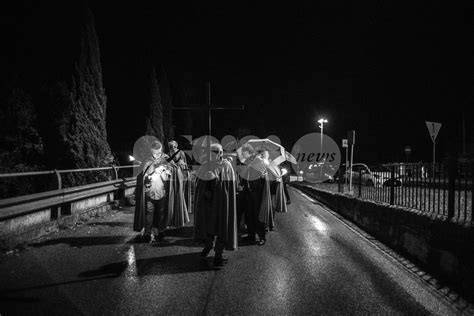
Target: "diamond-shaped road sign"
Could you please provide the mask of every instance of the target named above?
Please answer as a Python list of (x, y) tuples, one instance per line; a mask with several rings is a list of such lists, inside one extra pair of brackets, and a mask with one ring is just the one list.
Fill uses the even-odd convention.
[(426, 123), (426, 125), (430, 134), (430, 136), (433, 142), (435, 142), (437, 136), (440, 129), (442, 125), (441, 123), (425, 121)]

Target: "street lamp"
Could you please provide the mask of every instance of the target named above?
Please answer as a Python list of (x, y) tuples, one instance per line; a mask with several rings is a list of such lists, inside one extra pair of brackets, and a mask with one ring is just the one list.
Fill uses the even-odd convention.
[(129, 156), (129, 161), (131, 162), (135, 162), (140, 163), (142, 162), (138, 160), (134, 157), (130, 155)]
[[(321, 157), (323, 157), (323, 133), (324, 123), (326, 123), (329, 121), (326, 119), (322, 118), (317, 121), (317, 122), (321, 124), (319, 126), (321, 129), (321, 140), (320, 144), (321, 148), (320, 155), (321, 153)], [(320, 174), (320, 178), (322, 178), (322, 171), (323, 167), (321, 164)]]

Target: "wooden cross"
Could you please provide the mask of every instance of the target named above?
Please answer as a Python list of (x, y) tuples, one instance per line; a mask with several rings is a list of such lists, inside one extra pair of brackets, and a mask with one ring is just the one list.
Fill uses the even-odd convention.
[[(208, 115), (208, 128), (209, 134), (208, 132), (209, 137), (212, 136), (212, 111), (215, 110), (244, 110), (244, 104), (239, 107), (213, 107), (211, 102), (211, 98), (210, 81), (205, 84), (207, 85), (208, 101), (207, 107)], [(196, 107), (172, 107), (173, 110), (203, 110), (202, 108)], [(208, 159), (210, 159), (210, 138), (207, 143), (208, 151)]]

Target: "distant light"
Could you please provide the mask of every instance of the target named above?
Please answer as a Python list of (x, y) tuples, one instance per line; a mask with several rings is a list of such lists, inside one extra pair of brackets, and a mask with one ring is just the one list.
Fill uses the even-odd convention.
[(309, 165), (308, 169), (310, 169), (311, 170), (313, 166), (314, 165)]
[(327, 123), (329, 121), (326, 119), (322, 118), (317, 121), (317, 122), (321, 124), (323, 123)]
[(281, 172), (282, 170), (282, 175), (286, 175), (288, 173), (287, 169), (283, 168), (282, 168)]
[(138, 160), (134, 157), (130, 155), (129, 156), (129, 161), (132, 162), (136, 162), (141, 164), (141, 161)]
[(300, 174), (303, 174), (303, 171), (300, 171)]

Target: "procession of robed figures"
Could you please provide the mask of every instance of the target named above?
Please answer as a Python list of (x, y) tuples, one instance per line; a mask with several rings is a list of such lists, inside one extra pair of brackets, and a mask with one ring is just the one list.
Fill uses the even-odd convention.
[(224, 250), (237, 250), (239, 242), (252, 245), (265, 245), (268, 233), (275, 230), (275, 217), (277, 213), (285, 213), (290, 200), (286, 186), (289, 179), (288, 164), (297, 162), (282, 146), (268, 139), (252, 139), (241, 145), (233, 155), (225, 156), (222, 145), (216, 142), (210, 142), (201, 148), (198, 161), (200, 165), (196, 171), (191, 171), (188, 164), (186, 154), (178, 148), (178, 144), (175, 140), (168, 143), (169, 153), (165, 153), (162, 143), (156, 139), (150, 143), (144, 158), (140, 163), (135, 194), (135, 209), (133, 229), (139, 233), (137, 241), (151, 243), (163, 241), (167, 229), (185, 226), (190, 220), (190, 213), (194, 217), (193, 240), (204, 245), (200, 255), (204, 260), (214, 248), (214, 266), (222, 266), (225, 261), (223, 254)]

